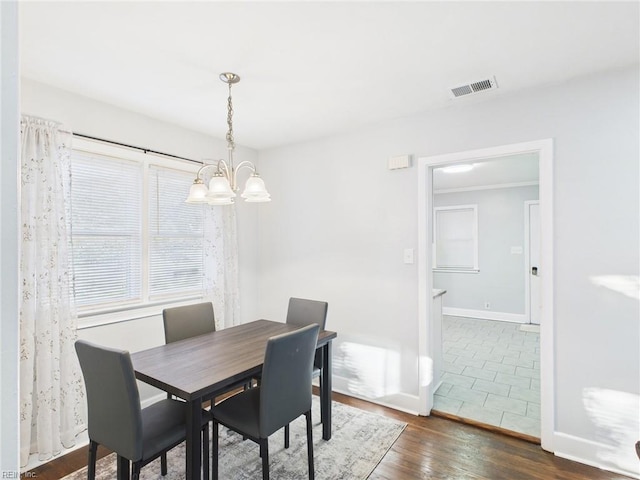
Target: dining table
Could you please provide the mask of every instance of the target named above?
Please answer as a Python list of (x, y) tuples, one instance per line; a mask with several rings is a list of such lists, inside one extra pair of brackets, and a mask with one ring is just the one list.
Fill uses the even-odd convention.
[[(219, 392), (225, 392), (228, 388), (261, 372), (267, 343), (270, 337), (294, 331), (300, 326), (262, 319), (226, 328), (209, 333), (133, 353), (131, 357), (137, 379), (184, 400), (187, 404), (186, 433), (186, 480), (201, 480), (202, 443), (201, 434), (203, 399), (211, 398)], [(337, 337), (337, 332), (320, 330), (316, 347), (322, 351), (322, 373), (320, 377), (320, 400), (324, 416), (322, 427), (322, 438), (328, 441), (331, 437), (331, 396), (332, 340)]]

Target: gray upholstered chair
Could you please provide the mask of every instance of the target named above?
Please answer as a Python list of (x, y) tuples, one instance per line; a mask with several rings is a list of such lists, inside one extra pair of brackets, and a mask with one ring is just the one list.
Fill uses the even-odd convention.
[(169, 308), (163, 310), (163, 319), (165, 340), (166, 344), (192, 337), (215, 331), (215, 320), (213, 306), (211, 302), (205, 302), (191, 305)]
[[(304, 326), (312, 324), (318, 324), (321, 330), (325, 330), (328, 307), (328, 302), (296, 298), (290, 298), (287, 312), (286, 323), (295, 325)], [(320, 377), (320, 394), (322, 397), (322, 361), (323, 359), (321, 350), (317, 350), (314, 359), (313, 377)], [(321, 407), (321, 420), (324, 424), (325, 414), (324, 409)]]
[[(166, 452), (184, 441), (186, 437), (186, 403), (175, 400), (164, 399), (141, 410), (139, 394), (129, 352), (100, 346), (80, 339), (75, 344), (86, 387), (88, 411), (88, 435), (90, 440), (88, 466), (88, 480), (94, 480), (95, 476), (97, 445), (103, 445), (117, 454), (118, 479), (129, 479), (130, 461), (133, 480), (137, 480), (142, 467), (161, 456), (161, 475), (167, 475)], [(209, 434), (208, 423), (211, 417), (209, 412), (203, 410), (203, 478), (209, 479)]]
[(289, 447), (288, 424), (303, 414), (306, 418), (309, 479), (314, 480), (313, 445), (311, 415), (312, 398), (311, 393), (312, 367), (319, 329), (318, 325), (310, 325), (295, 331), (272, 337), (268, 341), (265, 353), (260, 386), (244, 391), (221, 402), (213, 407), (213, 479), (218, 480), (218, 427), (219, 423), (259, 444), (262, 461), (262, 480), (269, 480), (269, 464), (268, 437), (285, 426), (285, 448)]

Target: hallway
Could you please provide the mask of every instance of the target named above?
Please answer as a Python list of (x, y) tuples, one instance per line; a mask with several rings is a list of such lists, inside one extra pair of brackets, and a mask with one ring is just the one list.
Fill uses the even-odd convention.
[[(441, 385), (435, 394), (433, 410), (462, 417), (535, 437), (540, 437), (540, 354), (539, 333), (535, 331), (521, 331), (521, 324), (444, 315), (443, 320), (443, 343), (444, 371)], [(527, 324), (523, 329), (530, 329)]]

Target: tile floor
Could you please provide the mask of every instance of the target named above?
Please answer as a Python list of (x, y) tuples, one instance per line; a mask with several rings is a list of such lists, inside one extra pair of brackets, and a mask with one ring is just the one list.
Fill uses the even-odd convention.
[(435, 393), (433, 409), (540, 438), (540, 389), (539, 332), (521, 331), (520, 324), (460, 317), (443, 316), (443, 341), (444, 371), (441, 385)]

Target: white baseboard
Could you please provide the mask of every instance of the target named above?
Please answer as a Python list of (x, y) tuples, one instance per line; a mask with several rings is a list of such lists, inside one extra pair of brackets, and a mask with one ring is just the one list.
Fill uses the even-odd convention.
[[(554, 455), (614, 473), (628, 476), (632, 478), (640, 479), (640, 464), (635, 452), (634, 445), (630, 445), (625, 449), (596, 442), (562, 433), (556, 432), (554, 435)], [(627, 455), (623, 455), (626, 450)]]
[(418, 415), (419, 409), (419, 396), (403, 393), (396, 393), (377, 398), (371, 398), (359, 395), (349, 388), (349, 379), (334, 374), (332, 381), (332, 390), (339, 393), (390, 408), (414, 415)]
[(486, 320), (504, 321), (508, 322), (525, 324), (523, 323), (528, 323), (525, 314), (519, 314), (486, 310), (479, 310), (450, 307), (443, 307), (443, 315), (448, 315), (453, 316), (475, 318)]

